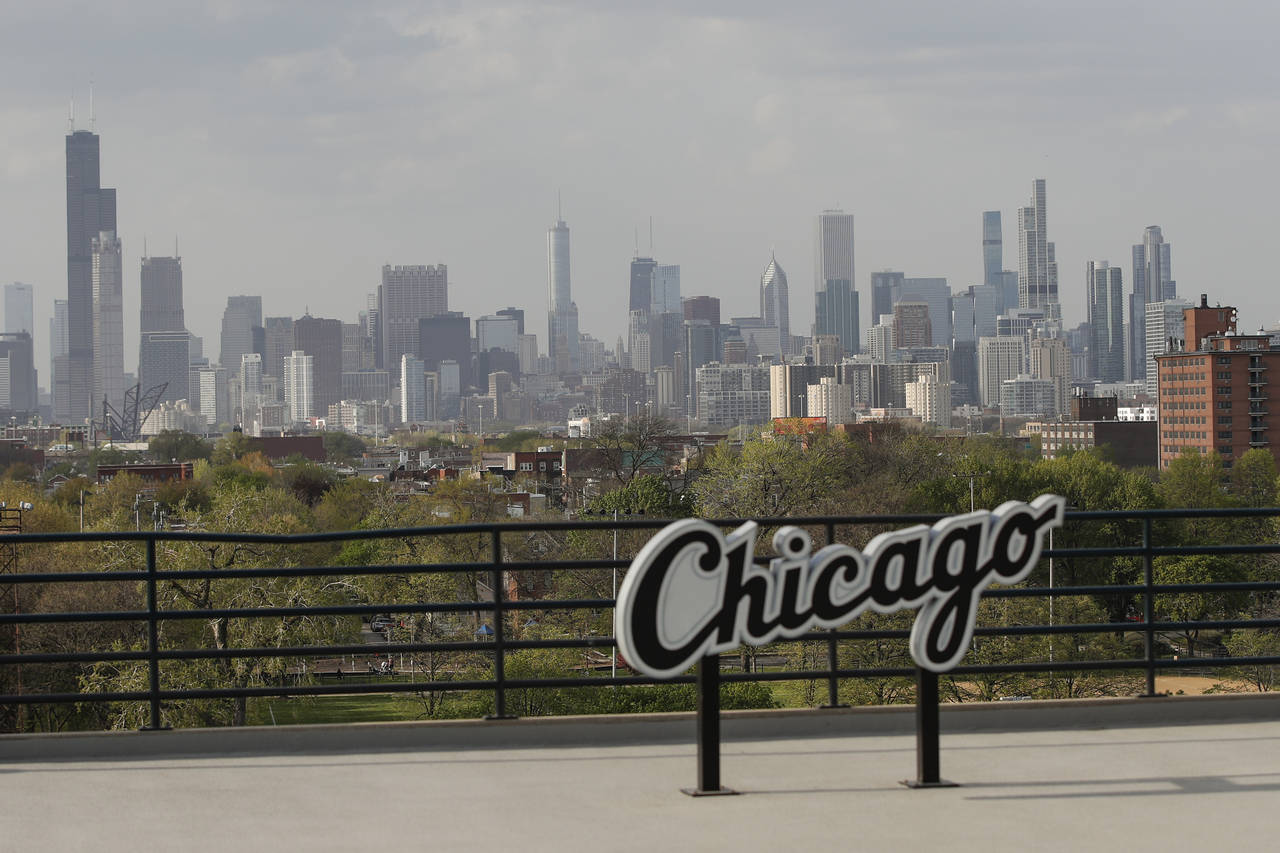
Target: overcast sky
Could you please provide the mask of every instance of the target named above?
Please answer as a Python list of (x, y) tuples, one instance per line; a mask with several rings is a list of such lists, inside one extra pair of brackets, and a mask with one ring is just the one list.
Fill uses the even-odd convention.
[(1240, 306), (1243, 328), (1280, 323), (1280, 294), (1265, 256), (1274, 242), (1280, 112), (1277, 3), (1126, 2), (689, 2), (528, 4), (328, 2), (23, 2), (0, 0), (0, 282), (25, 281), (36, 286), (37, 365), (48, 382), (47, 325), (54, 299), (66, 296), (64, 134), (73, 93), (78, 127), (87, 126), (89, 81), (93, 79), (104, 185), (118, 188), (120, 234), (125, 251), (127, 369), (135, 365), (139, 259), (171, 253), (176, 234), (183, 257), (188, 325), (216, 359), (221, 312), (230, 294), (261, 293), (266, 315), (314, 314), (353, 321), (386, 264), (448, 263), (451, 308), (475, 315), (521, 305), (545, 350), (546, 230), (555, 220), (558, 191), (572, 235), (573, 290), (584, 330), (612, 345), (624, 327), (629, 260), (653, 217), (656, 258), (682, 266), (682, 294), (719, 296), (725, 317), (757, 313), (759, 277), (773, 248), (790, 281), (792, 331), (807, 332), (813, 316), (813, 232), (816, 213), (837, 206), (856, 215), (857, 282), (865, 312), (869, 274), (883, 268), (948, 278), (954, 290), (981, 280), (981, 211), (1004, 212), (1005, 268), (1017, 269), (1016, 208), (1027, 203), (1034, 177), (1047, 179), (1049, 236), (1057, 245), (1064, 315), (1073, 324), (1084, 318), (1084, 266), (1090, 258), (1122, 265), (1128, 289), (1130, 247), (1150, 223), (1163, 226), (1180, 295)]

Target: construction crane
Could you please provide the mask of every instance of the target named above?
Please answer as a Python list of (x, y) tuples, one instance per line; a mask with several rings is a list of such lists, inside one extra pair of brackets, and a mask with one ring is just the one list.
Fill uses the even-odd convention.
[(102, 421), (104, 430), (112, 441), (133, 442), (138, 441), (141, 436), (141, 427), (160, 402), (167, 388), (167, 382), (152, 387), (142, 394), (140, 382), (126, 390), (123, 413), (117, 412), (110, 404), (104, 395), (102, 406)]

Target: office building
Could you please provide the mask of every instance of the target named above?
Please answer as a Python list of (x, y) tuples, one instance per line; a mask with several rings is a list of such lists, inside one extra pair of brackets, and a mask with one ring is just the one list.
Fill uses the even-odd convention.
[(283, 377), (284, 369), (284, 361), (294, 350), (294, 321), (292, 317), (266, 317), (263, 324), (264, 336), (263, 368), (266, 376)]
[(137, 380), (144, 392), (163, 385), (164, 391), (159, 398), (161, 402), (175, 403), (179, 400), (191, 400), (189, 381), (191, 364), (190, 349), (191, 336), (185, 330), (177, 331), (147, 331), (140, 334), (139, 358)]
[[(1146, 305), (1176, 299), (1176, 282), (1172, 280), (1170, 244), (1165, 243), (1160, 226), (1148, 226), (1144, 231), (1143, 242), (1132, 246), (1132, 284), (1129, 309), (1129, 358), (1127, 377), (1134, 380), (1146, 379), (1148, 368), (1154, 364), (1145, 348), (1150, 337), (1145, 329)], [(1153, 379), (1149, 384), (1153, 389), (1156, 383)]]
[(141, 261), (140, 284), (140, 332), (174, 332), (186, 329), (183, 302), (183, 282), (181, 257), (144, 257)]
[(94, 398), (100, 415), (104, 399), (116, 412), (123, 412), (125, 387), (122, 246), (114, 232), (104, 231), (91, 241), (91, 273)]
[(933, 371), (920, 373), (915, 380), (905, 383), (904, 393), (906, 406), (922, 423), (943, 428), (951, 428), (951, 387), (949, 382), (940, 381)]
[(22, 421), (36, 413), (38, 408), (38, 396), (32, 337), (29, 331), (0, 333), (0, 413), (7, 417), (14, 417)]
[[(923, 345), (942, 346), (950, 347), (952, 339), (952, 295), (946, 279), (937, 277), (925, 278), (904, 277), (893, 289), (893, 300), (895, 304), (903, 301), (922, 302), (928, 305), (931, 331), (931, 340)], [(899, 342), (898, 347), (906, 346)]]
[(870, 325), (876, 324), (881, 317), (892, 314), (895, 294), (899, 292), (905, 277), (904, 272), (886, 271), (871, 273), (871, 308), (868, 319)]
[(496, 314), (482, 316), (475, 321), (478, 350), (483, 353), (493, 349), (498, 349), (513, 353), (519, 353), (520, 321), (515, 317), (510, 315)]
[(695, 296), (682, 299), (683, 316), (685, 321), (704, 321), (713, 326), (719, 326), (721, 322), (721, 302), (719, 298), (708, 296)]
[(1088, 299), (1088, 319), (1090, 331), (1089, 350), (1089, 375), (1102, 382), (1122, 382), (1125, 375), (1124, 297), (1121, 268), (1110, 267), (1106, 261), (1097, 262), (1089, 262), (1086, 279)]
[(262, 330), (262, 296), (254, 295), (229, 296), (222, 320), (220, 362), (233, 375), (242, 364), (242, 357), (247, 353), (259, 352), (255, 347), (255, 330)]
[(34, 300), (33, 285), (16, 282), (5, 285), (4, 291), (4, 332), (11, 334), (25, 332), (34, 337), (33, 304)]
[(858, 295), (854, 287), (854, 216), (838, 210), (827, 210), (818, 216), (815, 245), (815, 334), (839, 334), (842, 346), (848, 354), (861, 352)]
[(760, 318), (765, 326), (777, 327), (781, 354), (784, 358), (791, 354), (791, 335), (789, 317), (789, 294), (786, 274), (777, 262), (773, 254), (761, 277), (760, 286)]
[[(449, 312), (435, 317), (424, 318), (419, 321), (419, 340), (417, 351), (424, 364), (424, 370), (431, 372), (441, 371), (442, 362), (454, 361), (458, 381), (461, 385), (461, 390), (472, 387), (471, 330), (471, 319), (460, 312)], [(448, 383), (442, 377), (442, 395)], [(399, 357), (395, 363), (399, 366)]]
[(94, 244), (104, 233), (114, 235), (117, 229), (115, 189), (101, 187), (100, 177), (100, 141), (98, 135), (90, 131), (74, 130), (66, 137), (67, 245), (68, 276), (67, 299), (67, 352), (63, 362), (55, 365), (54, 409), (56, 417), (62, 421), (78, 423), (91, 416), (100, 416), (101, 396), (95, 397), (93, 286)]
[(342, 401), (343, 328), (341, 320), (320, 318), (306, 315), (294, 320), (294, 350), (300, 350), (313, 358), (313, 395), (312, 414), (326, 413), (330, 405)]
[(658, 265), (653, 258), (636, 256), (630, 263), (629, 311), (639, 310), (648, 312), (651, 301), (652, 277), (654, 268)]
[(999, 275), (1003, 270), (1002, 224), (1000, 211), (986, 211), (982, 213), (983, 229), (983, 251), (984, 273), (983, 283), (988, 286), (999, 287)]
[(422, 319), (442, 315), (448, 311), (448, 280), (446, 264), (393, 266), (384, 264), (377, 311), (381, 332), (383, 365), (391, 369), (399, 367), (401, 355), (407, 352), (420, 356), (420, 323)]
[(696, 369), (695, 385), (697, 401), (696, 417), (699, 422), (710, 427), (727, 427), (750, 424), (761, 424), (769, 419), (770, 397), (769, 368), (746, 365), (724, 365), (715, 362)]

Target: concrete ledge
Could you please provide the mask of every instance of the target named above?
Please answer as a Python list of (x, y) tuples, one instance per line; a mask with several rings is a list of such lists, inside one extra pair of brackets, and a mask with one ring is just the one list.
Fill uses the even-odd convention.
[[(0, 762), (154, 759), (183, 756), (282, 755), (421, 750), (599, 747), (671, 743), (692, 744), (695, 738), (695, 715), (691, 713), (532, 718), (513, 720), (452, 720), (392, 723), (199, 729), (152, 732), (117, 731), (0, 736)], [(1182, 725), (1269, 720), (1280, 720), (1280, 693), (945, 704), (940, 708), (943, 746), (947, 735), (959, 733)], [(915, 723), (914, 706), (724, 712), (722, 716), (723, 741), (912, 734)]]

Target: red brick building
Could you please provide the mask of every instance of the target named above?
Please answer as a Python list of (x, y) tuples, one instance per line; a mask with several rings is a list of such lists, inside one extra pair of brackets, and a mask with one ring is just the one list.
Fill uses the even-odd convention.
[(1204, 454), (1214, 449), (1221, 455), (1226, 468), (1250, 448), (1263, 448), (1277, 454), (1270, 435), (1270, 377), (1280, 375), (1280, 348), (1273, 348), (1267, 335), (1236, 334), (1236, 311), (1229, 307), (1209, 308), (1203, 298), (1199, 307), (1185, 310), (1185, 350), (1155, 356), (1158, 374), (1159, 461), (1163, 469), (1188, 446)]

